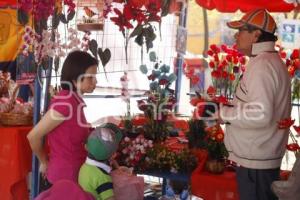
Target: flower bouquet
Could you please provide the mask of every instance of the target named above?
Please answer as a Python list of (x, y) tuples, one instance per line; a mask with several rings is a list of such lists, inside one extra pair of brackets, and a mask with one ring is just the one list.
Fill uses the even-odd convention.
[[(144, 128), (144, 135), (146, 138), (154, 140), (154, 142), (159, 141), (164, 141), (169, 134), (169, 132), (172, 128), (170, 124), (167, 121), (168, 116), (172, 113), (176, 100), (174, 94), (174, 90), (170, 89), (171, 84), (176, 80), (176, 76), (174, 73), (170, 73), (170, 66), (162, 64), (158, 61), (155, 53), (151, 51), (150, 56), (150, 61), (153, 62), (153, 69), (148, 76), (150, 82), (149, 89), (146, 93), (147, 98), (145, 99), (138, 100), (138, 107), (142, 112), (143, 110), (146, 121)], [(146, 65), (141, 65), (140, 69), (143, 74), (147, 75), (148, 69)]]
[(209, 66), (211, 70), (212, 82), (212, 86), (215, 90), (215, 94), (218, 96), (223, 96), (227, 99), (232, 99), (234, 94), (235, 89), (238, 83), (240, 76), (245, 69), (246, 57), (238, 52), (235, 47), (229, 47), (225, 45), (222, 45), (219, 47), (215, 45), (211, 45), (207, 53), (209, 57)]
[(292, 84), (292, 99), (294, 100), (298, 100), (298, 104), (299, 103), (300, 97), (300, 53), (299, 49), (293, 49), (289, 57), (287, 54), (286, 50), (281, 47), (279, 47), (279, 52), (281, 57), (285, 63), (288, 69), (289, 74), (292, 79), (291, 86)]

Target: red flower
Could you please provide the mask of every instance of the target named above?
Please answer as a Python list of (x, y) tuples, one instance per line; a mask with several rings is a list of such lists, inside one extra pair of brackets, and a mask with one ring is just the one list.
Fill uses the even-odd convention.
[(232, 58), (233, 59), (232, 55), (228, 55), (230, 54), (226, 55), (226, 59), (228, 62), (232, 62)]
[(290, 65), (288, 68), (288, 71), (291, 77), (293, 77), (295, 75), (296, 67), (294, 65)]
[(281, 58), (285, 59), (287, 55), (286, 52), (282, 51), (279, 52)]
[(148, 80), (150, 80), (154, 81), (155, 80), (155, 76), (152, 74), (148, 76)]
[(246, 68), (243, 64), (241, 67), (242, 72), (245, 72)]
[(285, 118), (287, 119), (283, 119), (276, 123), (278, 123), (278, 128), (281, 129), (288, 129), (294, 124), (295, 120), (293, 120), (290, 118)]
[(215, 61), (218, 62), (220, 61), (218, 55), (217, 54), (213, 56)]
[(296, 131), (299, 136), (300, 134), (300, 126), (296, 126), (294, 125), (293, 127), (295, 131)]
[(110, 18), (112, 22), (113, 21), (118, 27), (119, 25), (119, 30), (123, 32), (124, 32), (126, 27), (128, 29), (133, 28), (133, 25), (129, 22), (128, 18), (129, 19), (131, 18), (131, 14), (128, 12), (127, 11), (126, 7), (124, 7), (124, 14), (119, 10), (116, 8), (114, 8), (114, 12), (119, 16), (115, 17), (112, 17)]
[(191, 78), (191, 82), (194, 86), (195, 85), (200, 81), (200, 77), (198, 76), (192, 76)]
[(220, 52), (220, 49), (216, 46), (218, 45), (213, 44), (209, 46), (211, 47), (210, 48), (213, 52), (218, 53)]
[(236, 80), (235, 79), (235, 75), (231, 73), (229, 75), (229, 79), (232, 81)]
[(286, 59), (286, 66), (292, 65), (291, 64), (291, 60), (290, 59)]
[(211, 72), (211, 75), (212, 77), (217, 79), (221, 77), (221, 75), (219, 71), (214, 70), (214, 71)]
[(212, 61), (209, 62), (209, 67), (212, 68), (214, 68), (215, 67), (215, 63)]
[(168, 81), (167, 79), (162, 79), (160, 80), (159, 81), (159, 85), (165, 85), (169, 82)]
[(147, 10), (147, 13), (148, 11), (151, 15), (155, 15), (160, 12), (161, 4), (161, 0), (149, 0), (147, 5), (145, 5), (145, 6)]
[(215, 98), (214, 101), (218, 103), (224, 104), (228, 104), (228, 101), (226, 97), (222, 95), (220, 96)]
[(242, 57), (239, 57), (239, 62), (243, 65), (245, 65), (246, 61), (246, 59), (243, 55)]
[(212, 86), (209, 86), (207, 90), (207, 94), (209, 95), (213, 95), (213, 97), (216, 93), (216, 89)]
[(143, 101), (145, 100), (138, 100), (137, 103), (138, 103), (138, 107), (141, 111), (145, 111), (147, 108), (147, 104)]
[(127, 2), (133, 6), (133, 7), (140, 8), (143, 6), (148, 4), (150, 2), (147, 0), (130, 0)]
[(291, 59), (295, 59), (299, 58), (299, 54), (300, 54), (298, 49), (294, 49), (290, 57)]
[(215, 138), (217, 142), (223, 142), (224, 138), (224, 134), (223, 134), (219, 132), (219, 133), (216, 134)]
[(227, 46), (223, 44), (221, 46), (221, 51), (222, 49), (225, 53), (228, 49)]
[(190, 104), (193, 106), (197, 106), (200, 102), (201, 103), (205, 101), (201, 98), (193, 98), (190, 100)]
[(226, 71), (223, 71), (222, 74), (222, 76), (224, 79), (227, 78), (228, 74)]
[(208, 49), (207, 53), (209, 56), (213, 56), (214, 55), (213, 51), (209, 50)]
[(286, 145), (286, 148), (290, 151), (295, 151), (300, 150), (300, 146), (296, 143), (293, 143)]
[(239, 60), (237, 56), (234, 56), (233, 58), (233, 62), (234, 64), (238, 64)]

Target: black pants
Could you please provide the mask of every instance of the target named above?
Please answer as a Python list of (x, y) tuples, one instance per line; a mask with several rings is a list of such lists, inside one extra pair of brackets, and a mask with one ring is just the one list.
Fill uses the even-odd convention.
[(271, 183), (276, 180), (279, 180), (280, 168), (272, 169), (252, 169), (241, 167), (237, 167), (236, 172), (237, 177), (238, 187), (240, 198), (242, 200), (276, 200), (278, 199), (271, 189)]

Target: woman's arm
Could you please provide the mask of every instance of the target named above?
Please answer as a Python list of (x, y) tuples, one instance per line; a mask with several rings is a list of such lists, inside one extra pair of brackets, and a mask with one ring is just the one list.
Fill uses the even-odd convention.
[(43, 145), (43, 137), (47, 135), (49, 132), (55, 128), (65, 120), (64, 116), (58, 112), (52, 109), (50, 109), (41, 119), (37, 125), (31, 130), (27, 136), (27, 138), (29, 141), (29, 143), (33, 152), (38, 158), (41, 164), (41, 168), (45, 168), (40, 170), (44, 174), (47, 167), (47, 163), (48, 161), (46, 153), (44, 150)]

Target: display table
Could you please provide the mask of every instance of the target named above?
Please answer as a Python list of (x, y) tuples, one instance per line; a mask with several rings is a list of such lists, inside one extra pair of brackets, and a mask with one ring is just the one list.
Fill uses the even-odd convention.
[(28, 133), (32, 127), (25, 127), (21, 126), (15, 127), (4, 127), (0, 126), (0, 200), (25, 200), (29, 199), (29, 193), (27, 187), (27, 176), (31, 169), (32, 152), (26, 137)]
[(200, 172), (197, 168), (192, 174), (191, 179), (191, 186), (192, 194), (202, 198), (206, 200), (238, 200), (239, 198), (237, 187), (236, 176), (235, 172), (230, 171), (226, 171), (222, 174), (216, 174), (218, 175), (213, 174), (203, 171)]

